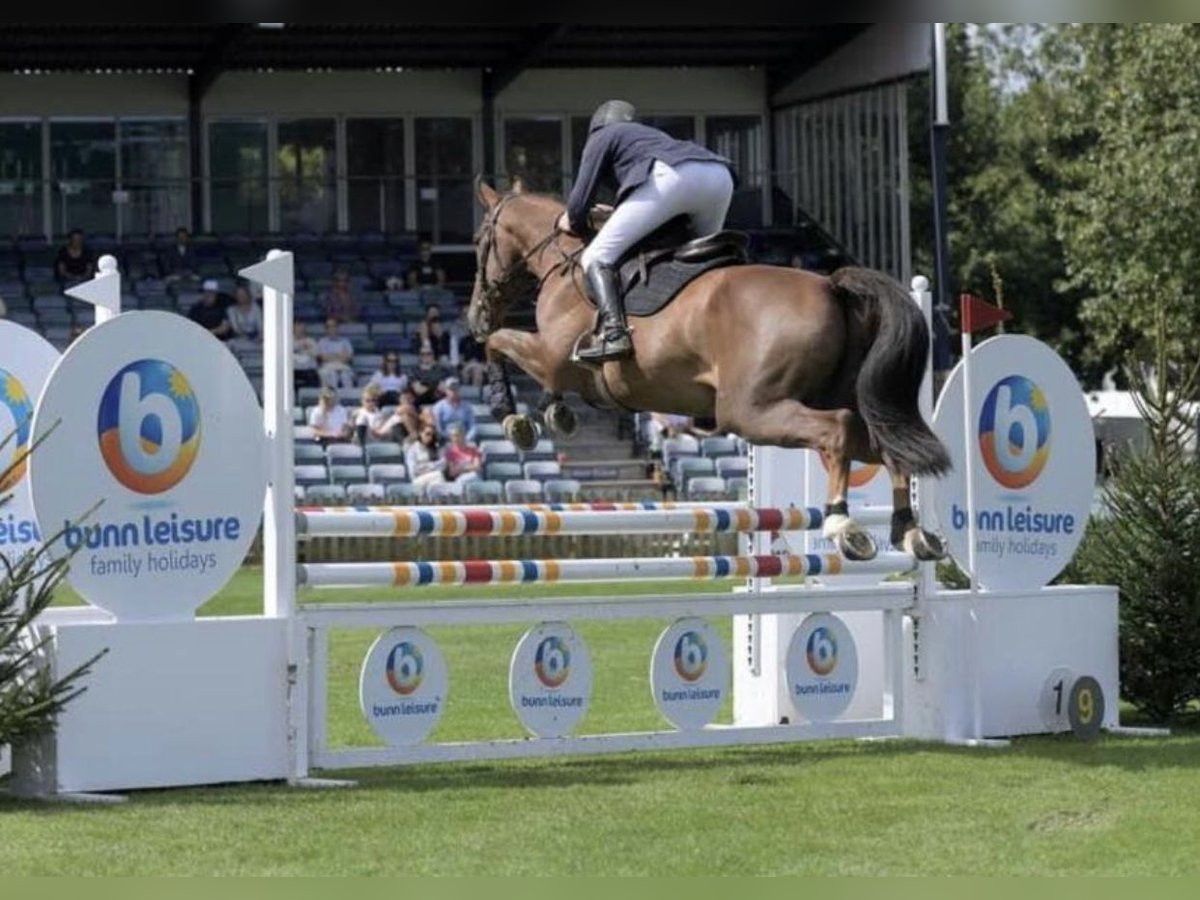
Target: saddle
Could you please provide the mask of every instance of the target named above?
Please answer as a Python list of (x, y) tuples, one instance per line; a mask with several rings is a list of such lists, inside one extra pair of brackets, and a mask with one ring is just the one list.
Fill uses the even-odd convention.
[(622, 257), (618, 267), (625, 310), (628, 316), (642, 317), (652, 315), (666, 306), (689, 282), (715, 268), (748, 263), (748, 236), (743, 232), (727, 230), (696, 238), (685, 215), (669, 221), (644, 238)]

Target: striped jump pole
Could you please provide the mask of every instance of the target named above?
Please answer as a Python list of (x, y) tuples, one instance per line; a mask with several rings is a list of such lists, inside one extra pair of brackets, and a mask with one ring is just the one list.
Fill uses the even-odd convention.
[(893, 574), (915, 569), (915, 560), (908, 554), (889, 552), (865, 562), (850, 562), (835, 554), (584, 559), (544, 560), (477, 560), (432, 562), (330, 563), (301, 564), (298, 568), (298, 583), (310, 588), (401, 587), (445, 585), (601, 582), (628, 580), (710, 580), (733, 578), (801, 577), (846, 574)]
[[(664, 533), (732, 533), (820, 530), (825, 516), (818, 508), (757, 508), (742, 506), (697, 506), (688, 508), (664, 508), (616, 510), (558, 510), (515, 507), (473, 508), (366, 507), (362, 508), (331, 507), (303, 508), (296, 513), (296, 531), (299, 538), (340, 537), (433, 537), (547, 535), (598, 535)], [(869, 525), (889, 522), (890, 510), (883, 509), (859, 518)]]

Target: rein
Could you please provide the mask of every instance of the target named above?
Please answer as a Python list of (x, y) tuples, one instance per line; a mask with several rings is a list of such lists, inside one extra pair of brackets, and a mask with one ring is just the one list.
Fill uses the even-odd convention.
[[(494, 280), (488, 278), (487, 265), (495, 243), (499, 216), (506, 203), (516, 195), (507, 193), (496, 205), (481, 227), (482, 246), (478, 270), (484, 300), (492, 310), (499, 304), (508, 305), (527, 290), (533, 294), (534, 302), (551, 276), (563, 270), (570, 272), (578, 265), (578, 258), (583, 248), (568, 252), (564, 250), (558, 240), (560, 233), (555, 227)], [(529, 260), (542, 255), (552, 245), (562, 258), (549, 268), (540, 278), (536, 278), (528, 271)]]

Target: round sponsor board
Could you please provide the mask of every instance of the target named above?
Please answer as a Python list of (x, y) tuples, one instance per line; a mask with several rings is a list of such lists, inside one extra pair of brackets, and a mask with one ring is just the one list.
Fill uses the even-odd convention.
[[(1069, 368), (1049, 347), (1030, 337), (1006, 335), (989, 339), (972, 349), (972, 416), (967, 428), (974, 469), (977, 579), (990, 590), (1036, 588), (1048, 584), (1069, 562), (1083, 535), (1091, 509), (1095, 480), (1094, 432), (1080, 386)], [(934, 429), (949, 449), (954, 469), (943, 478), (933, 481), (934, 511), (956, 562), (965, 570), (968, 565), (968, 530), (962, 365), (960, 361), (944, 387), (934, 415)]]
[(857, 689), (859, 674), (856, 645), (849, 629), (841, 619), (829, 613), (814, 613), (805, 618), (792, 636), (785, 659), (785, 673), (790, 701), (798, 714), (810, 722), (826, 722), (835, 719), (849, 706)]
[(397, 627), (383, 634), (373, 643), (365, 658), (360, 674), (359, 693), (360, 707), (366, 720), (380, 738), (393, 746), (421, 742), (435, 726), (443, 714), (448, 690), (448, 674), (444, 657), (435, 641), (421, 629), (413, 627)]
[(570, 733), (586, 714), (592, 689), (592, 663), (586, 645), (566, 623), (542, 623), (528, 630), (518, 643), (511, 658), (509, 677), (510, 702), (517, 716), (530, 733), (539, 737), (561, 737)]
[(34, 440), (52, 431), (31, 457), (30, 478), (37, 521), (44, 534), (66, 531), (52, 551), (58, 557), (73, 551), (68, 580), (85, 599), (122, 620), (185, 619), (222, 588), (241, 565), (252, 542), (261, 516), (266, 479), (262, 413), (250, 384), (235, 357), (206, 330), (182, 316), (163, 312), (129, 312), (93, 327), (75, 341), (52, 370), (33, 418)]
[(12, 562), (40, 545), (41, 537), (34, 514), (28, 472), (28, 455), (32, 446), (34, 409), (43, 387), (59, 357), (57, 349), (36, 332), (12, 322), (0, 319), (0, 498), (9, 498), (0, 508), (0, 555)]
[(650, 681), (655, 703), (666, 719), (681, 730), (699, 729), (712, 722), (728, 694), (730, 674), (730, 663), (724, 643), (710, 624), (700, 618), (689, 617), (679, 619), (664, 630), (657, 641), (652, 656)]

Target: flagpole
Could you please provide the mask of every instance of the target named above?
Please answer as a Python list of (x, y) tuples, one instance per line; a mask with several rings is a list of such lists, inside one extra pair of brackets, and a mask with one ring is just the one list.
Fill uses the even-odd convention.
[(965, 294), (961, 300), (959, 319), (962, 326), (962, 448), (966, 451), (964, 457), (964, 474), (967, 481), (967, 575), (971, 596), (970, 604), (972, 653), (971, 658), (971, 699), (974, 740), (983, 739), (983, 699), (979, 694), (979, 611), (976, 605), (979, 591), (979, 583), (976, 577), (976, 546), (978, 522), (974, 492), (974, 450), (976, 446), (971, 408), (972, 389), (971, 380), (971, 335), (973, 320), (970, 300)]

